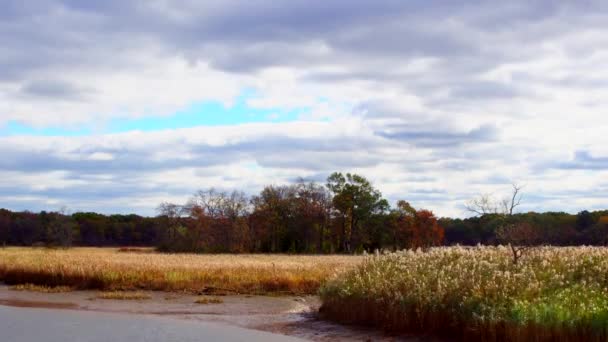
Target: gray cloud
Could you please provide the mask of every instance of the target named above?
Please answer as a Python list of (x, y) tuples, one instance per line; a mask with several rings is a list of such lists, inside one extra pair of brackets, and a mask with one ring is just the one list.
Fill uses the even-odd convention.
[[(272, 168), (291, 168), (307, 170), (332, 170), (374, 165), (386, 160), (379, 150), (383, 145), (378, 137), (370, 139), (353, 136), (337, 136), (320, 139), (316, 137), (296, 138), (285, 135), (267, 135), (246, 139), (237, 143), (228, 143), (220, 145), (212, 145), (179, 139), (179, 131), (173, 135), (172, 139), (164, 143), (147, 146), (130, 147), (127, 136), (119, 139), (120, 143), (110, 148), (95, 144), (94, 139), (82, 139), (74, 138), (68, 143), (56, 141), (34, 151), (27, 148), (12, 145), (9, 139), (0, 146), (0, 151), (5, 158), (0, 159), (0, 170), (26, 172), (63, 171), (88, 174), (105, 173), (120, 173), (161, 171), (190, 167), (204, 168), (234, 163), (243, 160), (255, 160), (260, 166)], [(158, 152), (167, 153), (161, 160), (155, 156)], [(55, 149), (63, 144), (73, 147)], [(147, 139), (154, 140), (154, 132)]]
[(470, 131), (462, 133), (451, 131), (447, 131), (443, 129), (435, 127), (421, 127), (418, 125), (407, 126), (393, 126), (383, 132), (379, 132), (379, 135), (387, 138), (400, 140), (417, 146), (428, 147), (456, 147), (462, 144), (471, 143), (488, 142), (496, 139), (497, 135), (497, 129), (493, 126), (488, 125), (479, 127)]
[(593, 157), (589, 152), (585, 151), (577, 151), (572, 161), (570, 161), (553, 164), (556, 168), (577, 170), (575, 169), (584, 170), (608, 170), (608, 157)]
[(81, 99), (84, 95), (85, 97), (87, 92), (86, 90), (63, 81), (51, 80), (40, 80), (29, 82), (22, 87), (21, 92), (22, 94), (27, 96), (42, 97), (54, 99), (72, 99), (76, 100)]
[[(5, 19), (13, 25), (0, 31), (3, 41), (22, 47), (23, 55), (15, 57), (9, 69), (33, 70), (37, 65), (26, 56), (32, 54), (45, 62), (38, 67), (76, 63), (109, 64), (110, 60), (96, 48), (100, 44), (110, 50), (130, 45), (134, 48), (153, 41), (157, 46), (195, 59), (210, 60), (213, 65), (232, 71), (246, 71), (279, 64), (304, 65), (310, 62), (310, 55), (297, 48), (306, 42), (323, 41), (330, 49), (330, 55), (312, 61), (319, 63), (334, 61), (338, 58), (376, 58), (393, 62), (414, 56), (433, 56), (450, 60), (451, 66), (473, 61), (477, 64), (494, 65), (501, 54), (501, 47), (480, 44), (479, 39), (487, 39), (486, 43), (491, 43), (491, 37), (480, 37), (480, 32), (502, 32), (515, 25), (534, 31), (534, 24), (540, 20), (549, 20), (566, 11), (574, 13), (590, 13), (590, 7), (597, 11), (606, 8), (599, 2), (592, 2), (584, 6), (573, 6), (565, 2), (543, 1), (533, 4), (526, 2), (511, 2), (499, 5), (483, 2), (455, 1), (439, 5), (423, 1), (377, 1), (372, 3), (355, 1), (312, 2), (308, 1), (292, 1), (288, 4), (278, 4), (273, 1), (252, 1), (245, 4), (239, 1), (184, 2), (177, 6), (159, 2), (135, 1), (46, 1), (41, 2), (11, 1), (3, 6)], [(508, 54), (521, 55), (524, 51), (513, 51)], [(33, 13), (46, 13), (41, 17), (33, 17)]]

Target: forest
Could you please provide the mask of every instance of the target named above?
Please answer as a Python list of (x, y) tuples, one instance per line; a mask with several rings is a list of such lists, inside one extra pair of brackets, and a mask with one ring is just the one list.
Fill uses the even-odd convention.
[[(259, 194), (249, 197), (242, 191), (227, 192), (210, 189), (198, 191), (186, 204), (160, 203), (157, 217), (144, 217), (136, 215), (105, 215), (87, 212), (68, 213), (64, 212), (14, 212), (0, 208), (0, 245), (67, 247), (73, 246), (156, 246), (160, 251), (173, 252), (225, 253), (356, 253), (381, 249), (394, 250), (444, 245), (494, 245), (502, 243), (500, 229), (505, 226), (505, 214), (497, 212), (484, 212), (466, 219), (439, 217), (429, 210), (413, 208), (406, 200), (399, 200), (393, 208), (366, 177), (355, 174), (332, 173), (325, 184), (301, 181), (288, 185), (269, 185), (264, 187)], [(573, 214), (558, 212), (535, 213), (531, 212), (508, 215), (508, 221), (526, 226), (526, 235), (535, 236), (525, 244), (566, 246), (579, 245), (608, 245), (608, 210)]]

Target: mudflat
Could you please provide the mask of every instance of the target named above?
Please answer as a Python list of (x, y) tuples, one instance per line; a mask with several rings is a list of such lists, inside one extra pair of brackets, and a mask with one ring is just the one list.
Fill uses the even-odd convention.
[[(50, 312), (53, 318), (69, 321), (73, 317), (83, 317), (82, 325), (78, 325), (76, 332), (87, 332), (89, 321), (102, 320), (101, 326), (107, 325), (110, 331), (123, 334), (112, 337), (131, 336), (131, 341), (143, 340), (150, 341), (144, 327), (140, 329), (142, 336), (126, 328), (127, 324), (115, 324), (116, 328), (110, 328), (113, 323), (122, 319), (142, 327), (158, 324), (168, 330), (157, 333), (169, 340), (174, 336), (181, 341), (188, 341), (189, 335), (177, 335), (176, 329), (186, 329), (181, 325), (185, 320), (189, 324), (201, 323), (205, 328), (212, 324), (218, 324), (223, 327), (218, 334), (229, 328), (235, 328), (237, 332), (259, 331), (313, 341), (395, 341), (399, 340), (414, 341), (416, 338), (387, 336), (377, 331), (340, 325), (322, 320), (317, 317), (320, 302), (317, 296), (269, 296), (231, 295), (212, 297), (220, 300), (216, 303), (200, 304), (195, 302), (202, 297), (186, 293), (164, 292), (145, 292), (149, 299), (133, 300), (105, 299), (98, 298), (99, 291), (78, 291), (59, 293), (46, 293), (26, 291), (14, 291), (8, 286), (0, 285), (0, 308), (4, 309), (1, 316), (21, 317), (32, 321), (43, 320)], [(20, 341), (8, 338), (7, 330), (21, 329), (19, 324), (15, 323), (4, 328), (2, 338), (13, 341)], [(236, 340), (255, 340), (255, 334), (243, 339), (244, 335), (234, 332)], [(231, 331), (226, 336), (221, 339), (231, 341)], [(35, 329), (43, 329), (45, 322)], [(70, 329), (71, 325), (64, 325), (64, 329)], [(76, 339), (84, 341), (98, 341), (96, 340)], [(121, 340), (107, 337), (108, 340)], [(164, 318), (168, 321), (156, 321)], [(195, 324), (193, 330), (198, 331)], [(64, 335), (56, 335), (58, 339)], [(33, 338), (36, 336), (22, 335)]]

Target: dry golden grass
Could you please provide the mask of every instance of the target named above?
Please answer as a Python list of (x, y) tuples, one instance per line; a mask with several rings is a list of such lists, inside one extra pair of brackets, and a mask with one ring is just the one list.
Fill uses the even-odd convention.
[(314, 294), (323, 282), (335, 273), (350, 269), (361, 262), (364, 257), (335, 255), (325, 256), (266, 255), (207, 255), (185, 254), (131, 253), (120, 253), (114, 248), (75, 248), (67, 250), (53, 250), (13, 247), (0, 249), (0, 280), (10, 284), (20, 284), (29, 283), (48, 286), (68, 286), (80, 289), (184, 291), (209, 294), (221, 293), (262, 294)]
[(196, 304), (218, 304), (223, 303), (223, 300), (220, 298), (216, 297), (200, 296), (195, 301)]
[(26, 291), (46, 293), (57, 293), (70, 292), (74, 289), (68, 286), (57, 286), (51, 287), (43, 285), (37, 285), (27, 283), (29, 284), (21, 284), (15, 285), (10, 287), (11, 290), (18, 291)]
[(141, 300), (150, 299), (151, 297), (150, 295), (139, 291), (134, 292), (128, 291), (109, 291), (107, 292), (101, 292), (96, 295), (96, 298), (104, 299), (125, 300)]

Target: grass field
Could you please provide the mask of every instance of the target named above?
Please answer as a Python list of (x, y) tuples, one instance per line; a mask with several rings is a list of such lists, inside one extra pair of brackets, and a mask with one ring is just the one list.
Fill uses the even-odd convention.
[(577, 247), (569, 248), (545, 247), (533, 250), (517, 264), (513, 264), (509, 249), (502, 247), (478, 247), (472, 248), (453, 247), (433, 249), (426, 253), (409, 251), (371, 257), (359, 266), (328, 282), (320, 291), (323, 303), (322, 312), (326, 317), (343, 322), (374, 325), (390, 331), (414, 333), (437, 333), (466, 340), (505, 341), (606, 341), (608, 325), (608, 248)]
[(151, 253), (150, 250), (119, 251), (113, 248), (76, 248), (65, 250), (55, 250), (39, 248), (0, 247), (0, 280), (12, 285), (21, 284), (31, 284), (51, 287), (65, 286), (77, 289), (95, 289), (107, 291), (120, 290), (140, 290), (183, 291), (209, 294), (228, 293), (257, 294), (315, 294), (322, 283), (337, 272), (346, 270), (360, 263), (364, 257), (350, 256), (306, 256), (284, 255), (217, 255), (165, 254)]
[[(147, 250), (120, 250), (111, 248), (75, 248), (67, 250), (10, 247), (0, 249), (0, 280), (15, 286), (15, 290), (58, 292), (71, 289), (97, 289), (108, 298), (125, 297), (124, 293), (137, 293), (142, 290), (179, 291), (208, 295), (227, 293), (258, 294), (320, 294), (323, 302), (322, 313), (325, 317), (342, 322), (371, 325), (395, 332), (443, 334), (467, 340), (502, 341), (565, 341), (570, 340), (603, 341), (608, 340), (608, 248), (576, 247), (569, 248), (543, 247), (532, 250), (515, 265), (506, 247), (458, 247), (434, 248), (427, 252), (410, 251), (368, 256), (222, 255), (160, 254)], [(206, 296), (201, 296), (200, 304), (215, 303)]]

